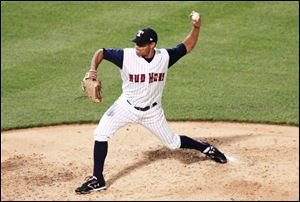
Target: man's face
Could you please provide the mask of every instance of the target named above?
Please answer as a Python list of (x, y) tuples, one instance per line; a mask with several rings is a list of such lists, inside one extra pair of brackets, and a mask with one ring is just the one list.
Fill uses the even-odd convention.
[(140, 57), (146, 56), (149, 55), (151, 49), (151, 45), (150, 44), (140, 45), (135, 44), (136, 54)]
[(145, 45), (141, 45), (135, 44), (136, 54), (140, 57), (151, 57), (153, 54), (154, 48), (156, 47), (156, 43), (154, 42), (150, 42), (152, 43), (149, 43)]

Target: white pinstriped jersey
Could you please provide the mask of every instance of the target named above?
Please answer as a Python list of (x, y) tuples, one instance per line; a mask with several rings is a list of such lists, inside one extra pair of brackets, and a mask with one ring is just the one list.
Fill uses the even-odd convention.
[(167, 76), (168, 67), (169, 61), (169, 55), (166, 49), (155, 49), (155, 53), (154, 57), (150, 63), (145, 60), (144, 58), (137, 56), (135, 48), (125, 48), (124, 51), (124, 55), (123, 66), (120, 71), (123, 84), (122, 83), (123, 96), (134, 106), (140, 107), (144, 107), (149, 106), (155, 102), (159, 102), (160, 104)]

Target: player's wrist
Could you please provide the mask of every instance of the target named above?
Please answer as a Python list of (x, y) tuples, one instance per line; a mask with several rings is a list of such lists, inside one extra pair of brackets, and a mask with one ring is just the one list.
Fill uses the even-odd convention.
[(97, 73), (97, 70), (93, 69), (90, 69), (89, 72), (93, 72)]
[(194, 26), (194, 29), (200, 29), (200, 26)]

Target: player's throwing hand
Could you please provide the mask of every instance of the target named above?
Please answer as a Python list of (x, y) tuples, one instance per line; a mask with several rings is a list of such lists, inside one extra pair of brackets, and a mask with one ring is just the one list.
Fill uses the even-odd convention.
[(196, 12), (197, 11), (192, 11), (190, 15), (190, 18), (194, 26), (194, 27), (199, 28), (200, 28), (201, 24), (201, 17), (200, 13)]

